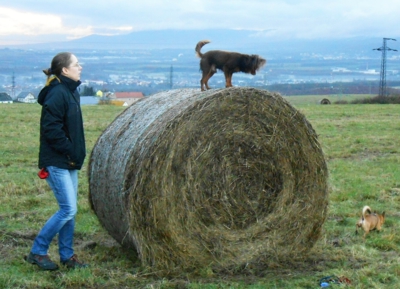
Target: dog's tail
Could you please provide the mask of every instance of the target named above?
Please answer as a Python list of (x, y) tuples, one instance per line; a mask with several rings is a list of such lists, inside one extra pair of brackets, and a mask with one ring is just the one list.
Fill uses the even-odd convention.
[(199, 41), (196, 46), (195, 49), (195, 50), (197, 57), (201, 58), (203, 54), (200, 51), (203, 46), (211, 42), (208, 40), (201, 40), (203, 41)]
[(370, 207), (368, 206), (364, 206), (362, 212), (362, 217), (364, 218), (367, 216), (365, 215), (370, 215), (372, 212)]
[(360, 220), (356, 223), (356, 232), (354, 233), (358, 234), (358, 229), (360, 226), (361, 228), (363, 224), (366, 216), (372, 213), (371, 208), (368, 206), (364, 206), (362, 211), (362, 215)]

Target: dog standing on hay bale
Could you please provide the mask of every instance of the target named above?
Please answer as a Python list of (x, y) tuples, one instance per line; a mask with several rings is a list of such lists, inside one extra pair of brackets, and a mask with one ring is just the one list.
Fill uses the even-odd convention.
[(263, 67), (266, 62), (266, 60), (257, 55), (250, 55), (234, 52), (230, 52), (218, 50), (212, 50), (205, 53), (204, 54), (200, 52), (201, 48), (211, 41), (203, 40), (197, 43), (195, 50), (198, 57), (201, 58), (200, 63), (200, 70), (202, 71), (201, 86), (201, 90), (210, 89), (208, 85), (208, 81), (218, 69), (222, 70), (224, 73), (226, 83), (225, 87), (232, 87), (232, 73), (239, 72), (249, 73), (256, 76), (256, 71)]

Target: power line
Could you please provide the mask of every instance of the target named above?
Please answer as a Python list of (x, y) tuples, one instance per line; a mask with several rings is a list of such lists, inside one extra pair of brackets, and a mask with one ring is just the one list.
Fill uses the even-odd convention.
[(382, 52), (381, 64), (380, 79), (379, 92), (379, 96), (387, 96), (386, 85), (386, 51), (398, 51), (395, 49), (388, 48), (386, 42), (387, 40), (391, 40), (396, 41), (396, 39), (390, 38), (383, 38), (383, 43), (382, 47), (374, 49), (372, 50), (377, 50)]

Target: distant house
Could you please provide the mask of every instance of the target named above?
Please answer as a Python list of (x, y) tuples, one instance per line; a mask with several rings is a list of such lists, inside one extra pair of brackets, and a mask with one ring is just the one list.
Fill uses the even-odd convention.
[(96, 93), (96, 97), (102, 98), (105, 97), (103, 98), (115, 99), (115, 94), (112, 92), (108, 91), (104, 91), (104, 92), (100, 90), (99, 89)]
[(0, 92), (0, 103), (13, 103), (13, 101), (11, 97), (6, 93), (2, 92)]
[(103, 93), (104, 95), (103, 91), (99, 90), (96, 92), (96, 96), (99, 97), (103, 97)]
[(115, 92), (114, 94), (115, 98), (113, 98), (124, 103), (123, 105), (126, 106), (128, 106), (134, 103), (140, 99), (144, 98), (144, 96), (142, 92)]
[(24, 103), (37, 103), (37, 99), (35, 97), (33, 93), (29, 92), (21, 92), (17, 97), (17, 102)]

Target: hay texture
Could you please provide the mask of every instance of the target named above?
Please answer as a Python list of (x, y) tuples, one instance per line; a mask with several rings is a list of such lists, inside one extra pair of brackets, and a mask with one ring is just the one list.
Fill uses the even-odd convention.
[(320, 99), (320, 104), (324, 105), (328, 105), (331, 104), (330, 100), (326, 98), (325, 98), (321, 100)]
[(172, 90), (156, 94), (139, 101), (125, 110), (100, 136), (91, 154), (89, 168), (90, 201), (93, 209), (101, 223), (113, 238), (126, 247), (136, 250), (143, 264), (164, 272), (183, 270), (240, 268), (253, 262), (259, 264), (292, 258), (308, 252), (317, 240), (326, 217), (328, 200), (327, 166), (315, 132), (305, 117), (278, 94), (251, 88), (228, 88), (203, 92), (191, 89)]

